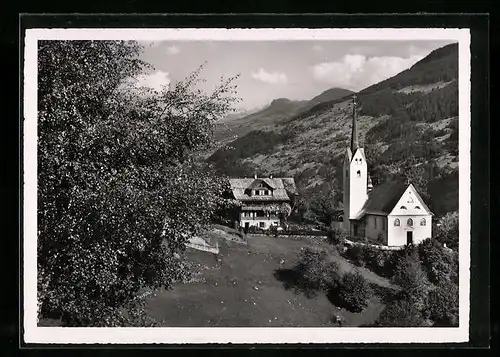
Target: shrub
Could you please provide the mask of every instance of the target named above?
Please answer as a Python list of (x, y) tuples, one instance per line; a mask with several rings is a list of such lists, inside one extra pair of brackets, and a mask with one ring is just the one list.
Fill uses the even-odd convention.
[(434, 284), (438, 284), (450, 278), (453, 268), (453, 255), (446, 251), (443, 247), (436, 239), (426, 239), (418, 245), (419, 258), (430, 282)]
[(389, 277), (393, 274), (391, 262), (393, 258), (393, 251), (383, 250), (368, 246), (362, 246), (364, 265), (371, 270), (380, 275)]
[(346, 231), (342, 229), (336, 228), (334, 228), (328, 232), (328, 242), (333, 245), (337, 245), (342, 244), (344, 243), (348, 236)]
[(411, 251), (404, 255), (397, 261), (392, 279), (393, 283), (401, 287), (401, 291), (400, 294), (402, 298), (413, 304), (415, 308), (421, 311), (424, 309), (427, 297), (429, 287), (429, 283), (426, 275), (422, 268), (421, 264), (415, 251)]
[(327, 252), (323, 249), (304, 248), (301, 252), (298, 263), (295, 266), (295, 270), (299, 272), (304, 284), (314, 289), (325, 291), (337, 286), (339, 280), (340, 280), (338, 264), (329, 257)]
[(438, 241), (447, 245), (450, 249), (458, 250), (459, 232), (459, 227), (458, 212), (449, 212), (444, 216), (440, 218), (436, 226), (435, 233), (435, 237)]
[(429, 292), (428, 303), (428, 310), (430, 318), (434, 321), (434, 325), (439, 326), (448, 326), (446, 327), (458, 326), (459, 312), (459, 293), (458, 286), (451, 281), (445, 280), (436, 287), (436, 288)]
[(363, 267), (365, 262), (364, 257), (364, 251), (362, 247), (358, 245), (352, 245), (352, 246), (348, 248), (345, 252), (345, 257), (350, 260), (356, 265), (360, 267)]
[(406, 300), (397, 300), (388, 304), (380, 314), (375, 324), (378, 326), (391, 327), (420, 327), (425, 325), (425, 320), (420, 311), (415, 308), (414, 304)]
[(361, 274), (357, 271), (355, 272), (346, 272), (342, 278), (339, 294), (340, 298), (346, 306), (348, 306), (351, 311), (359, 312), (363, 310), (367, 307), (369, 300), (373, 296), (373, 291), (369, 284)]

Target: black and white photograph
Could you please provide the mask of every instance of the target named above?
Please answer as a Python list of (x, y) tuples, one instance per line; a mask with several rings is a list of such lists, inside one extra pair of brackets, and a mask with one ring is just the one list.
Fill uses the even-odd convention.
[(27, 343), (277, 343), (466, 342), (469, 334), (470, 247), (470, 37), (468, 29), (207, 29), (88, 29), (45, 29), (26, 29), (24, 53), (24, 225), (23, 250), (24, 332)]

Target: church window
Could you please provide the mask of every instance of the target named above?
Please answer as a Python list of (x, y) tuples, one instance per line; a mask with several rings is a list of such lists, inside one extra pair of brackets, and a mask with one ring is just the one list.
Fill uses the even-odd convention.
[(361, 177), (361, 171), (359, 170), (357, 170), (357, 177)]
[(420, 222), (421, 227), (422, 226), (426, 226), (426, 222), (425, 218), (422, 218)]
[(407, 225), (411, 227), (413, 226), (413, 221), (410, 217), (407, 221)]
[(373, 219), (374, 227), (376, 230), (377, 226), (377, 217), (374, 216)]
[(407, 207), (403, 205), (403, 206), (400, 207), (400, 209), (402, 209), (406, 210), (407, 208)]
[(416, 207), (414, 208), (419, 210), (421, 208), (418, 206), (414, 206)]
[(400, 226), (400, 221), (397, 217), (394, 222), (394, 226)]
[(346, 170), (346, 179), (348, 176), (348, 170)]

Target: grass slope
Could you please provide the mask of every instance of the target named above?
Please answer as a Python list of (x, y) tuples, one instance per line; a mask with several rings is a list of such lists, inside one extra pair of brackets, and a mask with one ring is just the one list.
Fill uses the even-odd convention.
[[(161, 292), (148, 300), (147, 307), (148, 314), (161, 321), (164, 326), (205, 326), (252, 327), (283, 326), (295, 327), (332, 326), (331, 318), (335, 314), (342, 317), (345, 322), (343, 326), (358, 326), (372, 323), (384, 307), (379, 297), (374, 297), (365, 311), (357, 314), (335, 307), (324, 293), (309, 295), (295, 289), (276, 277), (276, 270), (291, 268), (296, 261), (301, 248), (307, 246), (317, 246), (329, 248), (325, 242), (301, 239), (296, 240), (261, 236), (253, 236), (248, 239), (248, 246), (222, 240), (218, 243), (221, 251), (221, 262), (217, 262), (213, 254), (191, 250), (187, 254), (189, 259), (206, 267), (202, 274), (206, 281), (175, 286), (174, 290)], [(365, 269), (361, 269), (364, 276), (371, 282), (383, 287), (391, 287), (387, 280)], [(355, 268), (347, 261), (337, 255), (341, 271), (349, 271)], [(285, 264), (279, 264), (283, 258)]]

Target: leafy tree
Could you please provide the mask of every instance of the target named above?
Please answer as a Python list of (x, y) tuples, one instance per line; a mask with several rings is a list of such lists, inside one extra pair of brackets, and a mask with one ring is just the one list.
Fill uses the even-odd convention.
[(430, 317), (434, 322), (434, 326), (458, 326), (459, 314), (459, 294), (458, 285), (448, 280), (442, 280), (437, 287), (429, 292), (428, 303), (428, 308)]
[(420, 327), (425, 326), (425, 320), (421, 313), (412, 302), (405, 300), (396, 300), (386, 305), (386, 306), (379, 316), (375, 324), (382, 327)]
[(446, 280), (450, 279), (454, 265), (452, 253), (448, 252), (443, 248), (442, 244), (434, 239), (430, 238), (421, 242), (418, 246), (419, 258), (430, 282), (434, 284), (438, 284)]
[(449, 212), (445, 215), (440, 218), (434, 230), (434, 234), (436, 239), (440, 242), (447, 245), (447, 247), (458, 251), (459, 245), (459, 227), (458, 212), (456, 211), (454, 212)]
[(365, 309), (368, 305), (369, 299), (373, 296), (373, 291), (369, 284), (358, 270), (355, 272), (348, 272), (343, 275), (340, 286), (339, 293), (340, 298), (352, 311), (359, 312)]
[(299, 260), (293, 269), (300, 273), (303, 284), (308, 286), (313, 289), (326, 291), (336, 286), (340, 280), (339, 269), (338, 265), (328, 254), (325, 249), (314, 249), (307, 247), (301, 251)]
[(394, 274), (392, 278), (392, 282), (401, 288), (401, 298), (411, 303), (420, 311), (424, 309), (429, 289), (429, 283), (426, 275), (422, 268), (421, 264), (418, 258), (418, 254), (416, 250), (411, 250), (400, 257), (395, 265)]
[(122, 324), (123, 308), (131, 304), (141, 289), (167, 288), (177, 281), (181, 281), (186, 272), (180, 258), (187, 240), (209, 224), (214, 212), (224, 204), (221, 194), (225, 180), (216, 176), (204, 165), (194, 163), (192, 159), (195, 152), (210, 145), (215, 121), (229, 111), (234, 101), (235, 88), (230, 78), (208, 95), (196, 89), (199, 78), (199, 69), (183, 81), (159, 91), (138, 87), (132, 79), (152, 68), (138, 58), (142, 49), (137, 43), (120, 41), (40, 41), (38, 55), (38, 265), (39, 281), (38, 288), (41, 316), (58, 316), (68, 326), (113, 326)]
[(334, 216), (336, 212), (337, 208), (334, 203), (334, 199), (333, 194), (328, 195), (316, 195), (311, 199), (309, 208), (310, 212), (310, 219), (317, 221), (323, 224), (328, 227), (331, 225)]

